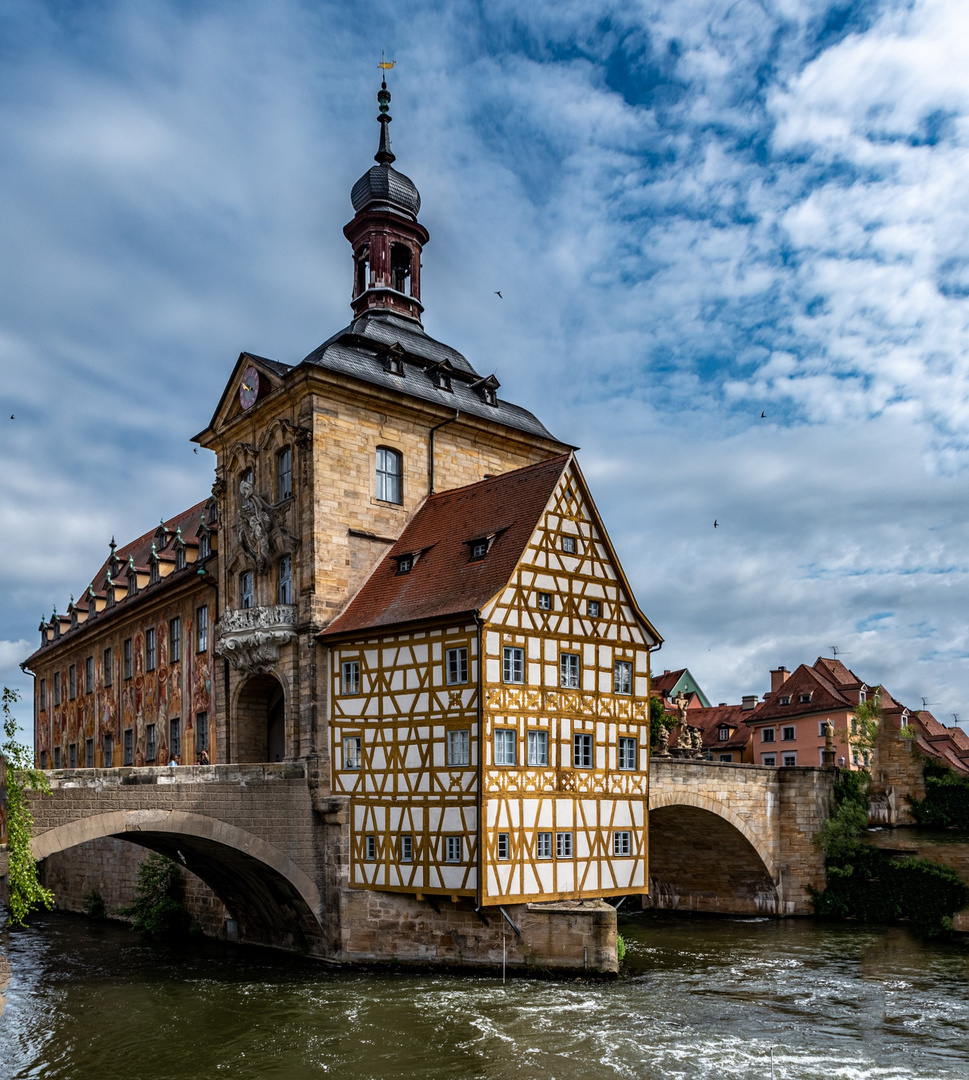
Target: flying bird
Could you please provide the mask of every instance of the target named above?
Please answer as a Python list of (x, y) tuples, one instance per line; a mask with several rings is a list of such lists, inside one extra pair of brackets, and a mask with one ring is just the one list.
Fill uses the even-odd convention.
[(718, 521), (719, 520), (715, 519), (713, 527), (716, 529), (717, 527), (718, 529)]
[(193, 448), (193, 453), (196, 454), (197, 454), (197, 447), (195, 448)]
[(495, 293), (500, 299), (503, 299), (502, 294), (500, 290), (496, 290)]
[(762, 410), (761, 417), (762, 418), (766, 418), (766, 413), (763, 411)]
[(10, 418), (11, 420), (15, 419), (15, 415), (13, 414), (11, 414)]

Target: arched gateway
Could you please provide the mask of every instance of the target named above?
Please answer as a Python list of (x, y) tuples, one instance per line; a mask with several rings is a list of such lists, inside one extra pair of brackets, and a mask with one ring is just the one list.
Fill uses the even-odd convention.
[(273, 762), (283, 761), (286, 757), (285, 716), (285, 703), (283, 686), (273, 674), (263, 673), (252, 676), (240, 688), (233, 711), (229, 736), (229, 760), (240, 763)]

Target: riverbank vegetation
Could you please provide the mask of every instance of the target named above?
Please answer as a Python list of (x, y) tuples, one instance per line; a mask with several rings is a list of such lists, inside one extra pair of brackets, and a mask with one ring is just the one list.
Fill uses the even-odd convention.
[(932, 829), (958, 829), (969, 830), (969, 778), (959, 775), (939, 764), (927, 761), (924, 767), (925, 797), (921, 800), (909, 797), (911, 813), (920, 826)]
[(812, 900), (817, 916), (830, 919), (849, 919), (874, 923), (905, 921), (927, 938), (951, 932), (953, 915), (969, 905), (969, 887), (951, 867), (871, 846), (867, 841), (869, 774), (863, 771), (841, 772), (835, 788), (836, 810), (819, 832), (816, 841), (826, 857), (826, 886), (823, 890), (811, 889)]
[(4, 687), (2, 693), (3, 728), (5, 740), (0, 747), (0, 755), (5, 763), (9, 908), (12, 925), (24, 926), (30, 912), (37, 908), (52, 908), (54, 895), (40, 884), (36, 863), (30, 845), (33, 823), (29, 802), (28, 791), (50, 793), (50, 786), (44, 773), (34, 767), (32, 752), (17, 739), (18, 730), (12, 707), (21, 699), (16, 691)]

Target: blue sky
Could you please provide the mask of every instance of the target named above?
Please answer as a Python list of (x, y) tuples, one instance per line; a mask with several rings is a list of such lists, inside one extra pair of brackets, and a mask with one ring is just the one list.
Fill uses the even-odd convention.
[(208, 494), (213, 461), (187, 441), (205, 425), (241, 349), (294, 363), (349, 320), (349, 189), (376, 150), (375, 96), (381, 50), (398, 62), (391, 76), (394, 152), (423, 195), (425, 327), (502, 380), (502, 395), (534, 410), (557, 436), (574, 443), (642, 607), (666, 639), (657, 667), (689, 667), (714, 702), (766, 691), (770, 667), (810, 662), (835, 646), (859, 676), (946, 720), (969, 709), (969, 204), (964, 196), (969, 142), (969, 10), (957, 0), (827, 3), (815, 0), (477, 3), (165, 2), (1, 0), (0, 30), (0, 345), (2, 396), (0, 679), (28, 691), (17, 665), (35, 647), (38, 620), (87, 584), (113, 536), (125, 541)]

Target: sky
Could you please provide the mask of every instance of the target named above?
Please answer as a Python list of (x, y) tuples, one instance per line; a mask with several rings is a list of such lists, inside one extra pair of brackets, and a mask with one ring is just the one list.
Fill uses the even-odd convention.
[(714, 703), (769, 690), (769, 669), (837, 655), (864, 680), (948, 723), (969, 721), (969, 51), (969, 6), (961, 0), (597, 0), (328, 2), (324, 0), (0, 0), (0, 682), (32, 694), (19, 665), (39, 644), (38, 623), (83, 590), (109, 550), (209, 495), (215, 458), (188, 441), (207, 424), (240, 350), (295, 363), (350, 320), (349, 188), (372, 163), (380, 55), (397, 62), (389, 76), (395, 165), (418, 184), (429, 234), (421, 279), (425, 329), (501, 380), (500, 396), (533, 410), (559, 439), (580, 446), (579, 459), (641, 607), (665, 639), (653, 670), (687, 666)]

